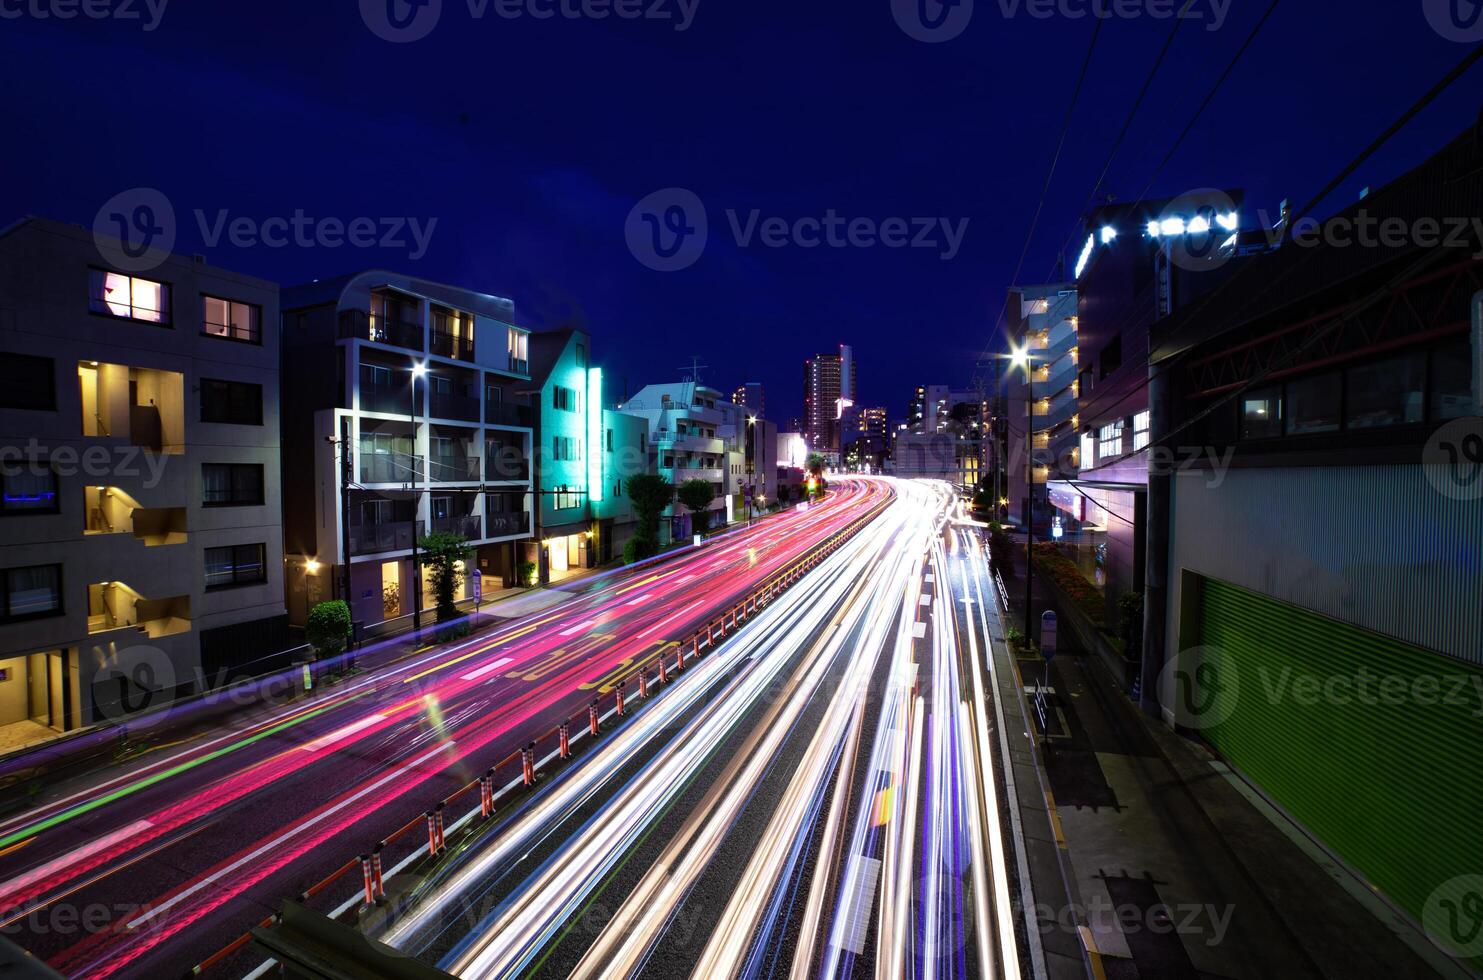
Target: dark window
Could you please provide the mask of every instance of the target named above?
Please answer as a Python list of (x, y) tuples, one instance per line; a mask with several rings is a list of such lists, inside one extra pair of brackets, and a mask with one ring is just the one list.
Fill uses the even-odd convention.
[(55, 514), (59, 512), (58, 488), (57, 477), (48, 464), (37, 461), (28, 460), (5, 468), (6, 472), (0, 473), (0, 515), (33, 514)]
[(1451, 419), (1475, 415), (1474, 409), (1472, 346), (1466, 336), (1459, 341), (1433, 351), (1431, 355), (1431, 379), (1430, 384), (1431, 414), (1434, 419)]
[(1122, 361), (1121, 336), (1119, 335), (1111, 340), (1102, 350), (1099, 356), (1099, 363), (1100, 377), (1105, 379), (1120, 368)]
[(264, 485), (263, 468), (261, 464), (202, 464), (202, 501), (204, 506), (239, 506), (260, 505), (264, 504)]
[(57, 615), (63, 612), (61, 585), (62, 574), (60, 564), (6, 569), (0, 577), (0, 614), (6, 621)]
[(1294, 435), (1334, 432), (1339, 431), (1341, 419), (1341, 378), (1337, 373), (1331, 373), (1289, 382), (1286, 387), (1287, 433)]
[(202, 379), (200, 384), (201, 404), (201, 422), (249, 425), (262, 425), (262, 386), (255, 384), (208, 379)]
[(1275, 388), (1253, 389), (1240, 397), (1241, 438), (1246, 439), (1276, 438), (1282, 434), (1282, 400), (1280, 391)]
[(264, 583), (266, 578), (265, 544), (248, 544), (205, 549), (205, 587), (209, 590)]
[(255, 305), (209, 296), (203, 296), (203, 333), (212, 336), (257, 344), (261, 344), (261, 310)]
[(9, 353), (0, 353), (0, 408), (47, 411), (54, 411), (56, 407), (54, 362), (51, 358)]
[(606, 449), (609, 453), (613, 451), (613, 429), (606, 429)]
[(1423, 393), (1425, 362), (1420, 353), (1407, 355), (1349, 369), (1346, 378), (1347, 406), (1347, 428), (1358, 429), (1422, 422), (1425, 404)]
[(171, 285), (151, 280), (98, 269), (91, 269), (89, 284), (89, 302), (91, 311), (106, 315), (166, 325), (171, 322)]

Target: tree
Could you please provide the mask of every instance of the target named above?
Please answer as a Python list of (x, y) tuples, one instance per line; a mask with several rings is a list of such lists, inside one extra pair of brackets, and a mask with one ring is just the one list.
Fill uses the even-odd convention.
[(435, 531), (419, 539), (418, 545), (422, 552), (422, 562), (427, 571), (436, 605), (437, 623), (442, 624), (456, 619), (460, 616), (454, 601), (461, 572), (457, 566), (471, 557), (472, 551), (463, 537), (447, 532)]
[(664, 477), (653, 474), (641, 473), (627, 478), (625, 489), (634, 509), (638, 526), (636, 537), (648, 543), (649, 549), (657, 549), (658, 541), (659, 520), (665, 507), (669, 506), (674, 494), (674, 487)]
[(681, 484), (677, 492), (678, 499), (692, 514), (695, 533), (704, 534), (708, 529), (710, 515), (709, 508), (715, 497), (714, 485), (704, 479), (692, 479)]
[(337, 655), (345, 650), (349, 641), (352, 625), (349, 607), (344, 600), (332, 600), (319, 603), (310, 611), (306, 626), (307, 640), (314, 648), (318, 657), (322, 659)]
[(826, 482), (823, 474), (827, 465), (827, 461), (823, 455), (816, 453), (811, 453), (807, 458), (805, 467), (811, 478), (809, 482), (812, 486), (814, 495), (822, 498), (826, 489)]

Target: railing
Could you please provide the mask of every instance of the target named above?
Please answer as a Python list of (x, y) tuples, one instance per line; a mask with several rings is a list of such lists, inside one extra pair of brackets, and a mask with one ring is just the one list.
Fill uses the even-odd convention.
[(479, 540), (483, 537), (481, 529), (482, 523), (480, 516), (476, 514), (434, 518), (432, 524), (433, 530), (453, 534), (470, 541)]
[(365, 555), (396, 551), (411, 550), (415, 537), (420, 537), (424, 532), (424, 523), (420, 522), (410, 522), (364, 525), (352, 525), (350, 529), (351, 551), (353, 555)]
[(461, 395), (433, 392), (431, 398), (430, 415), (433, 417), (478, 422), (481, 416), (481, 406), (478, 398)]
[[(492, 767), (431, 806), (359, 856), (352, 856), (324, 879), (302, 892), (300, 902), (315, 902), (333, 918), (360, 916), (373, 904), (385, 900), (384, 879), (413, 869), (429, 870), (460, 848), (449, 846), (448, 836), (485, 831), (498, 806), (503, 812), (509, 798), (536, 786), (540, 769), (572, 764), (574, 746), (594, 744), (640, 711), (648, 701), (676, 681), (700, 658), (702, 651), (713, 652), (723, 639), (735, 632), (836, 551), (887, 507), (889, 500), (843, 528), (683, 640), (664, 649), (655, 660), (639, 664), (632, 672), (600, 691), (612, 693), (593, 698), (585, 708), (564, 719), (527, 746), (510, 752)], [(198, 963), (187, 975), (200, 976), (246, 948), (253, 938), (248, 932)], [(264, 929), (274, 924), (271, 916), (259, 924)]]
[(516, 513), (491, 513), (487, 515), (487, 536), (491, 538), (508, 536), (528, 533), (530, 528), (530, 515), (527, 511)]
[(474, 357), (474, 343), (472, 338), (435, 330), (431, 334), (431, 353), (459, 360), (472, 361)]
[(491, 482), (521, 482), (528, 481), (530, 477), (530, 467), (529, 460), (523, 456), (515, 456), (496, 453), (485, 458), (485, 480)]
[(404, 386), (375, 384), (367, 382), (363, 376), (359, 389), (359, 410), (411, 416), (413, 409), (412, 393), (410, 389)]
[(419, 351), (423, 350), (423, 329), (421, 324), (390, 319), (356, 310), (345, 310), (340, 313), (338, 336), (342, 339), (360, 339)]
[(364, 483), (385, 483), (410, 484), (423, 482), (422, 459), (405, 453), (379, 454), (361, 453), (360, 481)]
[(532, 426), (532, 414), (529, 405), (521, 405), (491, 400), (486, 400), (485, 409), (485, 421), (490, 424), (528, 427)]
[(527, 359), (511, 358), (509, 360), (509, 370), (514, 373), (529, 375), (529, 363)]
[(442, 456), (434, 455), (429, 458), (429, 471), (432, 480), (436, 482), (478, 482), (480, 478), (480, 460), (474, 457), (446, 455)]

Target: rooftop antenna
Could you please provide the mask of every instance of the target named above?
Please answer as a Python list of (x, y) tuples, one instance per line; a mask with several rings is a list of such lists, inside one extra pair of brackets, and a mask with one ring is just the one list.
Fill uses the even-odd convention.
[(701, 385), (701, 370), (708, 369), (709, 365), (700, 365), (698, 355), (692, 355), (692, 364), (688, 367), (682, 366), (677, 370), (686, 371), (691, 371), (690, 375), (686, 376), (685, 380), (699, 386)]

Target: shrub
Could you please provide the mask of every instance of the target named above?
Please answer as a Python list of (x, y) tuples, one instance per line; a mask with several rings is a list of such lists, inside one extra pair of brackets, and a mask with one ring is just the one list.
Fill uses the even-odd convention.
[(1059, 588), (1098, 629), (1105, 628), (1105, 617), (1104, 599), (1102, 593), (1086, 579), (1073, 561), (1051, 545), (1040, 545), (1034, 548), (1034, 559), (1037, 573), (1042, 574)]
[(625, 564), (632, 564), (650, 557), (657, 553), (657, 546), (653, 540), (636, 535), (625, 544), (623, 555)]
[(1119, 638), (1122, 643), (1125, 656), (1141, 659), (1144, 612), (1144, 598), (1141, 593), (1129, 592), (1122, 595), (1118, 601), (1119, 623)]
[(518, 564), (517, 569), (517, 579), (520, 584), (527, 587), (531, 587), (536, 585), (538, 576), (538, 567), (535, 562), (523, 561)]
[(708, 529), (710, 516), (709, 508), (715, 497), (715, 491), (711, 482), (701, 479), (692, 479), (681, 484), (677, 491), (677, 498), (691, 513), (695, 533), (704, 535)]
[(348, 604), (342, 600), (331, 600), (319, 603), (310, 611), (306, 626), (307, 639), (321, 659), (334, 656), (344, 651), (349, 643), (352, 625)]

